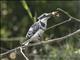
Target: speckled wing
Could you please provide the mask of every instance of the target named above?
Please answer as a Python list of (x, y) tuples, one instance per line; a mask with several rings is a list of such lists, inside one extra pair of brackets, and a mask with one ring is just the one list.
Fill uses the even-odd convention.
[(26, 35), (26, 37), (29, 37), (30, 38), (38, 31), (39, 27), (39, 22), (37, 22), (33, 24), (28, 31)]

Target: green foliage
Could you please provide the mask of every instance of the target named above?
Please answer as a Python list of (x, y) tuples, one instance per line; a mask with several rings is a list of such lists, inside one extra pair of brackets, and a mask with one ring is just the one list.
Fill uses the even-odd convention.
[[(31, 19), (33, 18), (30, 10), (25, 0), (21, 1), (23, 6), (28, 13)], [(34, 23), (34, 20), (33, 21)]]

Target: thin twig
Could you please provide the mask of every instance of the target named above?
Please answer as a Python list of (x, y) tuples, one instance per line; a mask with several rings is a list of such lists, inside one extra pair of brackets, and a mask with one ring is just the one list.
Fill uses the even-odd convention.
[(72, 19), (77, 21), (80, 22), (80, 19), (78, 19), (73, 17), (67, 12), (60, 8), (57, 8), (58, 11), (60, 11), (64, 13)]
[(14, 38), (0, 38), (0, 40), (5, 41), (16, 41), (25, 40), (27, 38), (23, 37), (18, 37)]
[(26, 55), (23, 53), (22, 48), (23, 47), (20, 47), (20, 51), (26, 60), (29, 60), (27, 56), (26, 58)]
[(45, 30), (46, 31), (52, 28), (54, 28), (63, 24), (71, 21), (71, 18), (69, 18), (69, 19), (57, 24), (50, 27)]
[(78, 29), (78, 30), (74, 32), (62, 37), (49, 40), (45, 41), (37, 42), (39, 43), (30, 44), (27, 46), (33, 46), (37, 45), (50, 43), (56, 41), (58, 41), (59, 39), (59, 41), (70, 37), (78, 33), (80, 33), (80, 29)]
[(70, 37), (78, 33), (80, 33), (80, 29), (78, 29), (78, 30), (65, 36), (63, 37), (53, 39), (45, 41), (37, 42), (39, 43), (30, 44), (26, 46), (21, 46), (14, 49), (8, 51), (4, 53), (0, 54), (0, 56), (2, 56), (9, 53), (18, 49), (21, 47), (33, 46), (42, 44), (46, 44), (51, 42), (58, 41), (59, 39), (59, 41)]

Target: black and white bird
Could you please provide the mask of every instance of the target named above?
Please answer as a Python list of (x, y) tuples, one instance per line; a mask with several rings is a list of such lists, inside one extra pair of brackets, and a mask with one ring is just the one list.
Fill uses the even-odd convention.
[(43, 35), (43, 34), (47, 27), (47, 21), (50, 17), (55, 15), (57, 12), (54, 12), (50, 13), (45, 13), (41, 15), (38, 17), (38, 21), (33, 24), (28, 31), (26, 35), (26, 39), (27, 38), (29, 39), (23, 43), (22, 44), (22, 45), (26, 45), (32, 40), (38, 40), (36, 41), (40, 40)]

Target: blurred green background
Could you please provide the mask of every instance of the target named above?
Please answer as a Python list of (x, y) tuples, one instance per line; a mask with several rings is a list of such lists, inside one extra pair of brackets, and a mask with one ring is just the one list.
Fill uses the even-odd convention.
[[(33, 23), (37, 21), (37, 17), (41, 15), (42, 13), (51, 12), (57, 9), (58, 8), (60, 8), (66, 11), (74, 17), (78, 18), (79, 20), (80, 18), (80, 1), (50, 1), (46, 0), (42, 1), (27, 1), (29, 0), (23, 1), (9, 1), (3, 0), (5, 1), (0, 1), (0, 14), (1, 12), (0, 17), (0, 39), (1, 37), (0, 42), (0, 53), (2, 53), (7, 51), (13, 48), (20, 46), (20, 42), (22, 39), (20, 38), (24, 38), (29, 28)], [(35, 60), (80, 60), (80, 33), (78, 34), (77, 34), (71, 37), (61, 41), (53, 42), (49, 44), (47, 44), (44, 46), (46, 49), (47, 53), (45, 54), (41, 54), (35, 55), (32, 57), (29, 56), (30, 59)], [(44, 33), (45, 39), (43, 40), (49, 39), (61, 37), (68, 34), (73, 32), (80, 28), (80, 23), (74, 20), (71, 21), (71, 22), (64, 24), (58, 27), (53, 28), (49, 30)], [(49, 19), (48, 23), (48, 27), (49, 27), (56, 24), (61, 22), (67, 20), (69, 17), (64, 14), (63, 14), (59, 17), (53, 17), (50, 19)], [(15, 60), (19, 60), (21, 59), (25, 60), (24, 57), (16, 57)], [(8, 56), (3, 56), (3, 59), (7, 59), (11, 60), (11, 58), (7, 55)], [(16, 39), (19, 38), (21, 39)]]

